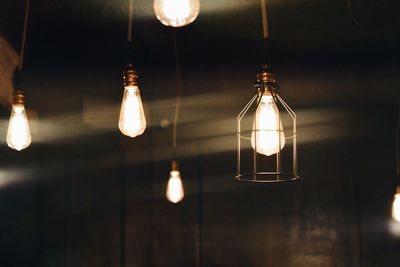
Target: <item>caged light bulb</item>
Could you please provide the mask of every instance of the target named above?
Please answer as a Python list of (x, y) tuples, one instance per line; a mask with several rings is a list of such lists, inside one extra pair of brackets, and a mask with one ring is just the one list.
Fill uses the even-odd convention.
[(137, 83), (137, 79), (136, 72), (132, 68), (128, 68), (124, 75), (125, 87), (121, 108), (119, 120), (119, 129), (123, 134), (131, 137), (135, 137), (142, 134), (145, 130), (146, 126), (146, 120), (142, 103), (139, 89)]
[(17, 92), (15, 96), (15, 100), (12, 108), (10, 120), (8, 128), (6, 141), (9, 147), (18, 151), (20, 151), (28, 147), (31, 143), (31, 137), (29, 125), (28, 120), (26, 114), (24, 103), (24, 96), (22, 92)]
[(177, 27), (181, 27), (189, 24), (194, 21), (197, 17), (199, 13), (200, 9), (200, 4), (199, 0), (154, 0), (154, 8), (157, 19), (162, 23), (167, 26)]
[(395, 194), (392, 209), (392, 218), (398, 222), (400, 222), (400, 187), (397, 188), (397, 193)]
[(279, 111), (272, 96), (270, 91), (266, 90), (262, 96), (256, 111), (255, 118), (253, 125), (251, 140), (252, 147), (259, 153), (268, 156), (278, 153), (285, 145), (285, 136), (283, 130), (282, 123), (279, 118)]
[(166, 198), (171, 202), (173, 203), (177, 203), (181, 201), (184, 197), (184, 190), (183, 185), (178, 167), (178, 163), (175, 161), (173, 161), (167, 186), (166, 194)]

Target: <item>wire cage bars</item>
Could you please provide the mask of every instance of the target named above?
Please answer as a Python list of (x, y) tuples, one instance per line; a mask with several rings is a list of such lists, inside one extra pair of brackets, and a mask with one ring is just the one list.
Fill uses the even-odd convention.
[(237, 171), (235, 179), (241, 181), (264, 183), (282, 182), (295, 180), (300, 178), (297, 173), (296, 114), (279, 95), (277, 91), (278, 87), (274, 74), (271, 70), (268, 65), (264, 65), (261, 72), (257, 75), (256, 92), (237, 117)]

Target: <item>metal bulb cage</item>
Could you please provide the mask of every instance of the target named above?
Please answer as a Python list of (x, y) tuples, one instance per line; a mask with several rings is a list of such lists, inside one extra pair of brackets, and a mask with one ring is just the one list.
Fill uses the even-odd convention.
[[(237, 171), (235, 179), (241, 181), (260, 183), (272, 183), (290, 181), (296, 180), (300, 178), (297, 173), (297, 155), (296, 114), (277, 93), (278, 86), (275, 79), (275, 74), (270, 70), (268, 66), (264, 66), (262, 70), (258, 75), (256, 85), (256, 92), (237, 117)], [(269, 130), (258, 129), (256, 123), (256, 111), (260, 104), (262, 95), (268, 92), (271, 96), (278, 110), (278, 120), (279, 126), (277, 130)], [(278, 144), (278, 152), (269, 156), (264, 155), (257, 152), (257, 131), (273, 131), (277, 132)], [(281, 148), (281, 134), (283, 133), (285, 137), (285, 146)], [(253, 148), (251, 144), (251, 140), (253, 133), (255, 146)]]

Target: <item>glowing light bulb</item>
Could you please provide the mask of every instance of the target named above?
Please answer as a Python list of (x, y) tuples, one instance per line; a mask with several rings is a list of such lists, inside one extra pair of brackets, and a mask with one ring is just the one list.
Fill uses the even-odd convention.
[(266, 90), (264, 94), (261, 97), (261, 99), (256, 111), (251, 140), (252, 147), (259, 153), (268, 156), (278, 153), (285, 145), (285, 137), (282, 126), (282, 123), (279, 118), (279, 112), (274, 100), (270, 92)]
[(181, 201), (184, 197), (184, 190), (183, 185), (178, 167), (178, 163), (175, 161), (172, 162), (172, 167), (170, 172), (170, 176), (168, 181), (166, 193), (166, 197), (169, 201), (173, 203), (177, 203)]
[(154, 0), (154, 8), (156, 16), (160, 22), (167, 26), (177, 27), (181, 27), (189, 24), (194, 21), (197, 17), (199, 13), (200, 9), (200, 4), (199, 0)]
[(137, 83), (137, 79), (136, 72), (129, 65), (128, 68), (125, 72), (124, 75), (125, 88), (121, 108), (119, 120), (119, 129), (123, 134), (131, 137), (135, 137), (139, 135), (143, 134), (146, 127), (146, 120), (142, 103), (139, 89)]
[(11, 115), (7, 133), (7, 137), (6, 140), (9, 147), (14, 149), (18, 151), (22, 150), (28, 147), (31, 143), (31, 137), (29, 125), (26, 113), (23, 98), (24, 98), (23, 93), (19, 92), (15, 96), (15, 101), (12, 107)]
[(400, 187), (397, 188), (397, 193), (395, 194), (392, 209), (392, 216), (395, 221), (400, 222)]

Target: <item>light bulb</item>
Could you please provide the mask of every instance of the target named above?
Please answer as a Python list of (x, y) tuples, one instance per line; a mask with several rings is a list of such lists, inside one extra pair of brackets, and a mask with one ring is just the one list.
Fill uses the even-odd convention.
[(399, 222), (400, 222), (400, 188), (398, 188), (397, 191), (396, 195), (395, 193), (392, 209), (392, 215), (393, 219)]
[(251, 137), (251, 142), (252, 146), (258, 153), (263, 154), (267, 156), (278, 153), (285, 145), (285, 137), (282, 126), (282, 123), (279, 118), (279, 111), (271, 94), (267, 89), (262, 96), (256, 111), (255, 117), (255, 121), (253, 123), (253, 129)]
[(15, 101), (12, 107), (11, 115), (7, 133), (7, 137), (6, 140), (9, 147), (19, 151), (28, 147), (31, 143), (31, 137), (29, 125), (26, 113), (23, 99), (24, 97), (22, 92), (17, 92), (15, 96)]
[(156, 16), (160, 22), (167, 26), (177, 27), (181, 27), (189, 24), (194, 21), (197, 17), (199, 13), (200, 9), (200, 4), (199, 0), (154, 0), (154, 8)]
[(183, 185), (178, 167), (178, 163), (174, 160), (172, 163), (172, 169), (171, 169), (166, 192), (166, 197), (169, 201), (173, 203), (177, 203), (181, 201), (184, 197), (184, 190)]
[(123, 134), (131, 137), (135, 137), (142, 134), (146, 127), (146, 121), (145, 117), (139, 89), (137, 86), (129, 86), (125, 87), (123, 99), (120, 113), (119, 122), (119, 129)]
[(131, 137), (135, 137), (139, 135), (143, 134), (146, 127), (146, 120), (140, 94), (139, 88), (138, 88), (136, 71), (132, 67), (132, 65), (128, 65), (127, 69), (124, 73), (124, 80), (125, 88), (121, 108), (119, 120), (119, 129), (123, 134)]

